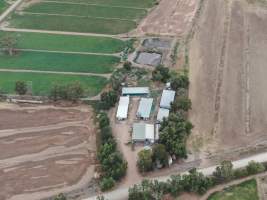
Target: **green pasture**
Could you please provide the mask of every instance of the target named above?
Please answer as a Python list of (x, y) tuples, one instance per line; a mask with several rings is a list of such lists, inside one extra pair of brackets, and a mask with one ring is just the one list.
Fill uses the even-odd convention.
[(18, 40), (17, 48), (26, 49), (46, 50), (53, 51), (59, 51), (80, 52), (103, 53), (115, 53), (123, 51), (127, 43), (119, 39), (104, 37), (84, 36), (68, 35), (48, 34), (44, 33), (10, 32), (0, 32), (0, 37), (7, 35), (15, 35)]
[(77, 81), (81, 83), (84, 89), (87, 96), (94, 96), (98, 94), (103, 88), (107, 84), (107, 79), (102, 77), (92, 76), (77, 76), (71, 75), (49, 74), (27, 73), (0, 72), (0, 87), (1, 91), (8, 93), (14, 93), (14, 89), (16, 81), (25, 81), (32, 85), (32, 89), (33, 95), (49, 95), (51, 88), (54, 83), (65, 84)]
[(8, 6), (8, 5), (5, 0), (0, 0), (0, 14), (3, 13)]
[(96, 73), (111, 73), (120, 60), (120, 58), (112, 56), (85, 55), (79, 54), (56, 53), (44, 52), (36, 52), (21, 51), (17, 55), (11, 56), (4, 54), (0, 55), (0, 68), (9, 69), (17, 69), (34, 70), (47, 71), (70, 72)]
[(258, 194), (257, 191), (257, 184), (255, 179), (251, 179), (253, 180), (246, 181), (238, 185), (227, 188), (220, 192), (217, 192), (211, 195), (208, 199), (209, 200), (259, 200)]
[(14, 14), (9, 21), (10, 25), (8, 26), (12, 27), (28, 29), (32, 29), (49, 30), (57, 31), (80, 32), (88, 33), (109, 34), (116, 34), (125, 33), (133, 29), (137, 26), (136, 22), (131, 20), (108, 19), (98, 18), (83, 17), (63, 16), (57, 16), (37, 14), (38, 15), (32, 14), (27, 14)]
[(26, 12), (37, 13), (50, 14), (67, 15), (82, 16), (87, 17), (114, 18), (125, 19), (134, 20), (139, 19), (145, 16), (146, 14), (146, 9), (125, 8), (117, 7), (100, 6), (96, 5), (72, 4), (67, 4), (63, 2), (62, 3), (46, 2), (41, 2), (33, 5), (23, 10)]

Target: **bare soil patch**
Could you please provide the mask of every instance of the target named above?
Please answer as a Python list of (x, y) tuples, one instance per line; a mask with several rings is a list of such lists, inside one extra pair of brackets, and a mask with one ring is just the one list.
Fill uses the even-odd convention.
[(191, 82), (190, 91), (190, 96), (193, 106), (190, 117), (195, 127), (191, 139), (190, 145), (193, 146), (193, 142), (194, 138), (201, 138), (203, 143), (201, 149), (206, 149), (201, 152), (207, 155), (217, 152), (226, 153), (234, 152), (235, 149), (243, 149), (253, 148), (259, 144), (266, 146), (267, 136), (265, 132), (267, 124), (267, 96), (264, 91), (267, 83), (265, 75), (267, 71), (266, 65), (267, 49), (267, 28), (266, 24), (267, 16), (267, 10), (256, 5), (251, 5), (244, 1), (207, 0), (200, 20), (199, 29), (196, 33), (191, 44), (190, 57), (190, 78)]
[(69, 108), (63, 108), (51, 106), (38, 106), (20, 107), (16, 105), (8, 104), (3, 104), (0, 107), (0, 115), (5, 116), (0, 119), (0, 182), (1, 182), (0, 199), (3, 200), (9, 199), (16, 200), (20, 199), (39, 200), (61, 192), (68, 192), (77, 187), (81, 187), (93, 178), (96, 161), (96, 139), (95, 135), (96, 131), (94, 126), (92, 110), (86, 106), (81, 106)]
[(154, 35), (182, 36), (186, 34), (190, 29), (192, 22), (198, 7), (199, 0), (161, 0), (159, 4), (140, 24), (137, 29), (137, 33), (143, 35), (147, 34)]

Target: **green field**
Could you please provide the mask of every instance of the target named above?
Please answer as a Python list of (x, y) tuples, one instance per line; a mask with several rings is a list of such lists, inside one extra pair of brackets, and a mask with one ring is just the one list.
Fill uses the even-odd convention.
[(57, 51), (81, 52), (102, 53), (115, 53), (123, 51), (127, 43), (118, 39), (102, 37), (84, 36), (59, 35), (55, 34), (38, 33), (8, 32), (0, 32), (0, 37), (6, 35), (16, 35), (18, 41), (17, 48), (25, 49), (29, 49)]
[(103, 6), (78, 4), (67, 4), (63, 2), (62, 3), (44, 2), (40, 2), (42, 3), (37, 3), (23, 10), (26, 12), (39, 13), (50, 14), (71, 15), (89, 17), (113, 18), (127, 19), (132, 20), (140, 19), (146, 15), (146, 9), (141, 9), (125, 8), (117, 7), (111, 8), (107, 6)]
[(120, 58), (111, 56), (86, 55), (76, 54), (57, 53), (39, 52), (31, 52), (23, 51), (18, 53), (18, 55), (10, 56), (5, 54), (0, 56), (0, 68), (9, 69), (17, 69), (36, 70), (47, 71), (70, 72), (74, 72), (95, 73), (111, 73), (120, 60)]
[(14, 14), (9, 22), (11, 27), (20, 28), (32, 29), (49, 30), (59, 31), (78, 32), (106, 34), (114, 34), (125, 33), (132, 29), (136, 28), (136, 22), (127, 20), (108, 19), (94, 18), (83, 17), (63, 16), (40, 15), (24, 14), (22, 15), (18, 14)]
[(3, 13), (8, 6), (9, 5), (5, 2), (7, 1), (1, 0), (0, 0), (0, 14)]
[(117, 6), (133, 7), (146, 8), (152, 7), (155, 4), (156, 0), (57, 0), (59, 3), (59, 1), (64, 2), (81, 3), (95, 4), (100, 5)]
[(238, 185), (230, 187), (220, 192), (217, 192), (211, 195), (208, 199), (209, 200), (259, 200), (258, 194), (257, 191), (257, 184), (255, 179), (251, 179), (253, 180), (246, 181)]
[(98, 94), (103, 88), (106, 84), (108, 80), (102, 77), (90, 76), (74, 76), (70, 75), (64, 76), (66, 75), (52, 74), (48, 74), (26, 73), (17, 73), (5, 72), (1, 72), (0, 75), (0, 89), (5, 92), (10, 93), (14, 93), (15, 82), (19, 80), (29, 82), (33, 83), (32, 84), (33, 95), (49, 95), (51, 87), (55, 83), (61, 84), (65, 84), (76, 81), (79, 81), (82, 85), (85, 90), (85, 94), (89, 96), (94, 96)]

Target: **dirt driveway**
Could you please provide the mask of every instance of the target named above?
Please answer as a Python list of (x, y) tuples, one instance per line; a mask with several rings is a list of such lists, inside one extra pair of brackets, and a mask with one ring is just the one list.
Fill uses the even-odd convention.
[(10, 199), (15, 200), (39, 200), (42, 198), (62, 192), (68, 191), (77, 187), (81, 187), (89, 181), (93, 177), (95, 164), (95, 153), (96, 149), (95, 138), (95, 129), (92, 117), (93, 117), (91, 108), (83, 106), (68, 108), (62, 108), (51, 106), (31, 106), (21, 107), (17, 105), (0, 103), (0, 149), (1, 153), (0, 158), (0, 200)]

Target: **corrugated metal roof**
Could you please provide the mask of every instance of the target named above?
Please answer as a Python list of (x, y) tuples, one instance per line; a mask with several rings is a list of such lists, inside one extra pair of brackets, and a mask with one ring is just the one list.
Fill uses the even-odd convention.
[(163, 90), (162, 96), (161, 98), (160, 107), (163, 108), (170, 109), (171, 107), (171, 103), (174, 101), (175, 97), (175, 91), (171, 90)]
[(138, 109), (137, 114), (138, 117), (144, 118), (148, 118), (150, 117), (150, 113), (152, 108), (153, 100), (153, 98), (141, 98)]
[(130, 100), (129, 96), (124, 96), (126, 97), (120, 97), (119, 104), (117, 111), (116, 117), (119, 119), (126, 119), (128, 114), (128, 109)]
[(132, 140), (137, 141), (145, 141), (146, 139), (150, 140), (154, 140), (154, 125), (152, 124), (138, 123), (134, 123), (133, 126)]
[(122, 90), (122, 95), (140, 95), (149, 94), (149, 88), (147, 87), (123, 87)]
[(169, 116), (169, 111), (170, 113), (169, 109), (161, 108), (160, 107), (157, 115), (157, 120), (158, 122), (162, 122), (164, 118), (168, 118)]

